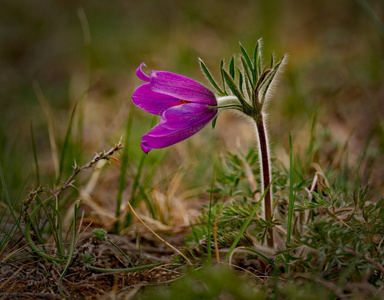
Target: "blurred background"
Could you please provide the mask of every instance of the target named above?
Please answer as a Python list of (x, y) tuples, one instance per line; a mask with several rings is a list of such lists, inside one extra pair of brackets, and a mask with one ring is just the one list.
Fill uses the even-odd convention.
[[(274, 155), (284, 161), (288, 150), (288, 133), (292, 132), (295, 152), (299, 153), (308, 143), (314, 117), (319, 139), (317, 146), (322, 154), (318, 159), (325, 167), (332, 162), (333, 148), (348, 143), (351, 164), (368, 143), (367, 153), (374, 158), (375, 167), (371, 179), (382, 186), (384, 142), (384, 0), (319, 0), (315, 1), (283, 0), (160, 1), (156, 0), (130, 1), (20, 1), (4, 0), (0, 13), (0, 159), (3, 172), (9, 191), (16, 199), (22, 187), (32, 188), (40, 181), (52, 185), (51, 177), (58, 163), (57, 149), (62, 149), (76, 101), (77, 105), (71, 129), (71, 140), (64, 164), (69, 175), (75, 157), (80, 165), (90, 159), (96, 151), (107, 150), (125, 134), (132, 92), (142, 82), (133, 75), (140, 62), (146, 62), (148, 69), (165, 70), (189, 76), (209, 86), (199, 68), (198, 57), (203, 59), (218, 80), (220, 59), (228, 62), (234, 54), (239, 53), (239, 41), (250, 53), (259, 38), (263, 38), (264, 44), (263, 50), (265, 61), (269, 62), (272, 51), (278, 58), (288, 52), (289, 59), (269, 107), (270, 140)], [(181, 167), (185, 170), (179, 185), (189, 187), (180, 189), (183, 193), (190, 192), (197, 187), (207, 187), (215, 159), (228, 150), (235, 151), (254, 146), (253, 131), (245, 121), (223, 112), (214, 131), (209, 126), (192, 138), (166, 150), (152, 151), (146, 160), (150, 163), (157, 161), (158, 156), (165, 156), (159, 172), (163, 178)], [(129, 145), (130, 160), (133, 167), (137, 166), (141, 156), (140, 137), (151, 127), (152, 117), (135, 109)], [(112, 173), (103, 200), (115, 199), (119, 165), (112, 163)], [(36, 160), (39, 167), (39, 176), (36, 176)]]

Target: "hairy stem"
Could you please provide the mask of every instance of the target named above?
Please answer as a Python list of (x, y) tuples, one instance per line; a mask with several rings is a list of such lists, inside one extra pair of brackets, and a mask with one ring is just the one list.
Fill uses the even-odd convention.
[[(264, 121), (263, 114), (260, 114), (258, 118), (254, 119), (256, 124), (257, 131), (260, 156), (260, 161), (262, 184), (262, 193), (267, 189), (271, 182), (271, 173), (269, 152), (268, 145), (268, 139)], [(264, 201), (264, 208), (265, 220), (268, 224), (270, 226), (272, 222), (272, 203), (273, 205), (272, 196), (272, 187), (269, 187), (265, 196)], [(268, 227), (267, 232), (267, 244), (270, 248), (274, 248), (273, 227)]]

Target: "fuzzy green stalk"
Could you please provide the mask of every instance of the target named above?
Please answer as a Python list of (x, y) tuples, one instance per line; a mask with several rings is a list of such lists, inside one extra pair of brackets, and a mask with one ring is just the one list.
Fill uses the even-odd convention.
[(258, 141), (260, 161), (261, 181), (262, 183), (261, 188), (261, 192), (267, 191), (264, 200), (264, 214), (265, 220), (268, 226), (267, 231), (267, 244), (269, 248), (274, 248), (274, 243), (272, 223), (272, 209), (273, 203), (271, 181), (271, 170), (270, 157), (268, 145), (268, 138), (265, 124), (262, 112), (258, 117), (254, 119), (256, 125)]

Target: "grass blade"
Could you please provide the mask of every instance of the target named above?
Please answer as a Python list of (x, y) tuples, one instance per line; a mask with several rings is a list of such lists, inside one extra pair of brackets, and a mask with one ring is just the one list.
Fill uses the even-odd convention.
[(47, 120), (50, 145), (52, 153), (52, 158), (56, 176), (58, 179), (59, 175), (59, 163), (58, 152), (54, 127), (55, 129), (55, 120), (52, 113), (51, 108), (39, 84), (35, 81), (33, 84), (34, 90), (40, 104), (43, 110)]
[(117, 250), (123, 255), (131, 266), (134, 267), (134, 264), (133, 263), (127, 254), (125, 254), (125, 252), (119, 247), (114, 242), (107, 238), (106, 240)]
[(60, 159), (59, 168), (59, 172), (58, 177), (56, 180), (56, 184), (57, 186), (60, 182), (61, 176), (63, 171), (66, 154), (69, 143), (71, 136), (72, 127), (76, 110), (78, 103), (78, 101), (76, 101), (72, 110), (71, 115), (66, 134), (64, 142)]
[(288, 245), (291, 241), (292, 225), (293, 212), (294, 206), (294, 169), (292, 141), (292, 137), (290, 132), (289, 137), (289, 146), (290, 150), (289, 157), (290, 162), (289, 177), (289, 207), (288, 211), (287, 230), (286, 242)]
[(36, 147), (34, 133), (32, 120), (31, 119), (30, 125), (31, 137), (32, 147), (34, 159), (35, 166), (36, 172), (36, 178), (37, 184), (39, 187), (40, 183), (40, 176), (39, 165), (38, 160)]
[[(14, 221), (16, 222), (18, 218), (17, 218), (15, 213), (14, 211), (14, 207), (12, 203), (8, 188), (6, 184), (1, 162), (0, 163), (0, 179), (4, 196), (7, 203), (6, 203), (9, 208), (9, 209)], [(17, 222), (18, 229), (21, 231), (22, 231), (20, 224)]]
[(52, 201), (52, 198), (47, 198), (34, 209), (30, 215), (30, 218), (27, 219), (25, 226), (24, 235), (26, 240), (33, 251), (38, 255), (52, 262), (54, 261), (57, 262), (66, 262), (66, 258), (62, 258), (54, 257), (49, 255), (43, 250), (38, 247), (32, 239), (31, 232), (31, 227), (32, 219), (34, 219), (36, 214), (40, 209), (42, 205), (44, 205), (50, 201)]
[(76, 202), (74, 208), (74, 213), (72, 225), (73, 226), (73, 230), (71, 242), (69, 250), (69, 253), (66, 264), (62, 273), (59, 279), (59, 283), (58, 287), (60, 294), (64, 297), (66, 296), (63, 291), (62, 286), (62, 282), (72, 262), (77, 236), (77, 223), (76, 225), (78, 211), (80, 206), (79, 202)]
[(125, 184), (126, 175), (129, 161), (129, 143), (131, 132), (132, 125), (134, 114), (135, 107), (131, 101), (129, 116), (128, 117), (125, 133), (124, 147), (122, 155), (122, 162), (119, 181), (119, 185), (116, 200), (116, 215), (115, 232), (119, 232), (119, 226), (120, 226), (119, 222), (120, 212), (122, 200), (122, 195), (124, 190)]
[[(138, 169), (134, 178), (134, 180), (129, 202), (132, 206), (134, 209), (138, 204), (138, 200), (135, 198), (137, 189), (138, 189), (141, 176), (142, 172), (147, 156), (147, 154), (143, 152), (141, 156), (139, 164)], [(132, 216), (129, 212), (126, 217), (125, 228), (129, 226)], [(152, 128), (154, 125), (156, 121), (156, 116), (153, 117), (150, 127)]]
[(96, 272), (105, 273), (110, 273), (108, 274), (115, 273), (125, 273), (136, 272), (157, 267), (163, 264), (164, 264), (164, 262), (160, 262), (158, 263), (157, 263), (149, 265), (145, 265), (131, 268), (113, 269), (108, 269), (97, 267), (92, 266), (88, 265), (86, 267), (91, 270)]

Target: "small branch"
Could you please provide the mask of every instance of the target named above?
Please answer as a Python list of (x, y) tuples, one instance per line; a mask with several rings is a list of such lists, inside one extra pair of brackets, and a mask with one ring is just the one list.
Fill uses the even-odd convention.
[[(123, 148), (122, 142), (120, 138), (120, 141), (112, 148), (109, 151), (105, 152), (96, 153), (92, 160), (80, 167), (75, 163), (74, 170), (70, 177), (59, 187), (50, 192), (52, 197), (57, 199), (64, 190), (71, 186), (73, 186), (74, 180), (75, 177), (83, 170), (93, 167), (98, 161), (103, 160), (116, 159), (113, 157), (111, 157), (114, 153)], [(46, 218), (41, 222), (40, 229), (41, 231), (43, 229), (48, 219), (48, 218)], [(40, 188), (34, 193), (39, 192), (40, 192)], [(29, 193), (32, 195), (34, 194)]]
[(366, 261), (374, 265), (384, 274), (384, 266), (379, 263), (371, 258), (367, 255), (364, 255), (354, 251), (348, 248), (344, 247), (343, 249), (345, 252), (355, 256), (364, 258)]
[(347, 227), (351, 227), (343, 221), (343, 220), (338, 217), (332, 212), (327, 208), (325, 208), (326, 212), (333, 218), (338, 221), (342, 224)]
[(86, 164), (80, 167), (75, 163), (74, 170), (70, 177), (63, 183), (61, 187), (58, 188), (53, 191), (53, 195), (54, 197), (58, 197), (62, 192), (70, 186), (73, 186), (74, 178), (83, 170), (93, 167), (98, 161), (103, 160), (109, 160), (114, 153), (123, 148), (123, 146), (121, 140), (113, 147), (109, 151), (105, 152), (96, 153), (92, 160), (90, 161)]

